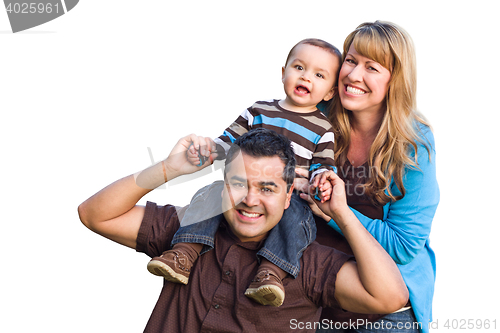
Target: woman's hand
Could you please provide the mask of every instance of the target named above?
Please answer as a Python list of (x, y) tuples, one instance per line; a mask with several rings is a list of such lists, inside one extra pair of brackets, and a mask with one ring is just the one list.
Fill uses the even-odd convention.
[(304, 193), (300, 193), (300, 197), (306, 201), (307, 201), (314, 215), (318, 216), (325, 220), (327, 222), (331, 221), (331, 217), (327, 215), (320, 209), (316, 203), (309, 194)]
[(337, 223), (341, 221), (345, 213), (350, 210), (347, 204), (347, 200), (345, 190), (345, 185), (343, 181), (332, 171), (327, 171), (322, 173), (319, 177), (316, 177), (314, 183), (310, 185), (315, 188), (319, 183), (324, 182), (330, 182), (332, 189), (331, 196), (330, 200), (323, 203), (315, 200), (314, 201), (322, 212), (327, 215), (331, 218)]
[[(296, 177), (294, 181), (294, 188), (300, 192), (300, 197), (309, 203), (310, 208), (314, 214), (322, 218), (326, 221), (330, 221), (331, 218), (322, 212), (316, 204), (316, 202), (311, 198), (310, 194), (312, 193), (310, 184), (308, 180), (309, 172), (301, 168), (295, 168), (296, 175), (301, 177)], [(315, 177), (318, 178), (320, 177)]]

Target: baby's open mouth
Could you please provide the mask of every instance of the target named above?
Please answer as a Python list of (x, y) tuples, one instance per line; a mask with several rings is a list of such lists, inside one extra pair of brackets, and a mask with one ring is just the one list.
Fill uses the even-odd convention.
[(296, 90), (299, 92), (303, 94), (307, 94), (310, 93), (309, 89), (307, 87), (303, 86), (298, 86), (297, 85)]

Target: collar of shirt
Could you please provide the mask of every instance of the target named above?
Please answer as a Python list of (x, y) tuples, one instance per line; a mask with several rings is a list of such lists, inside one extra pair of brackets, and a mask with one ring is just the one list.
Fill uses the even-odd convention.
[(235, 244), (249, 250), (256, 250), (260, 249), (263, 245), (267, 237), (258, 242), (244, 242), (240, 241), (238, 237), (232, 232), (227, 221), (223, 218), (221, 218), (221, 220), (219, 228), (233, 240), (234, 240)]

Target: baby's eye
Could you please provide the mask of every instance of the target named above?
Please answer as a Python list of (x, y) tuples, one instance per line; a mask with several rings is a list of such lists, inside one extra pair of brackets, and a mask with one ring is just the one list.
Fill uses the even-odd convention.
[(298, 70), (303, 70), (303, 67), (300, 65), (295, 65), (294, 67)]
[(315, 75), (319, 78), (324, 78), (324, 75), (320, 73), (318, 73)]

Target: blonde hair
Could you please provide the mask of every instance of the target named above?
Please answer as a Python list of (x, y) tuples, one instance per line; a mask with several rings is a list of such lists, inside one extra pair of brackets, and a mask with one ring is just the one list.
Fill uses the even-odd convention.
[[(419, 123), (430, 127), (426, 120), (416, 109), (416, 63), (413, 42), (405, 30), (390, 22), (377, 21), (373, 23), (363, 23), (345, 39), (343, 50), (343, 62), (349, 49), (352, 45), (358, 53), (379, 63), (391, 72), (391, 77), (386, 97), (386, 110), (380, 128), (370, 149), (368, 162), (370, 171), (367, 182), (364, 186), (366, 192), (373, 202), (382, 205), (392, 200), (398, 200), (405, 196), (405, 190), (402, 179), (405, 167), (409, 166), (417, 168), (417, 142), (423, 143), (419, 135)], [(335, 130), (335, 158), (337, 166), (341, 167), (346, 162), (350, 143), (351, 119), (352, 113), (342, 107), (337, 93), (329, 116)], [(393, 178), (401, 195), (394, 195), (389, 187)], [(410, 158), (411, 146), (415, 152), (415, 159)], [(428, 151), (430, 157), (429, 147), (424, 143)]]

